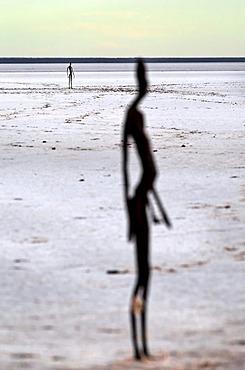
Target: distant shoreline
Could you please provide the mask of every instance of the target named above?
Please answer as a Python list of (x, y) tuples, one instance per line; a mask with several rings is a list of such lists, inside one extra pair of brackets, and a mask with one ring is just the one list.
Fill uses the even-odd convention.
[[(88, 63), (134, 63), (138, 59), (134, 57), (69, 57), (71, 58), (65, 57), (0, 57), (0, 64), (51, 64), (70, 63), (68, 62), (84, 64)], [(191, 57), (145, 57), (144, 60), (148, 63), (245, 63), (245, 57), (197, 57), (199, 58)]]

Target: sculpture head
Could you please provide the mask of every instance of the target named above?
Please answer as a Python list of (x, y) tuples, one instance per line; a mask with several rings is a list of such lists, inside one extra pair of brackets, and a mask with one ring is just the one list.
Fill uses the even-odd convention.
[(146, 94), (147, 90), (147, 86), (146, 73), (145, 66), (142, 59), (139, 59), (137, 65), (137, 75), (139, 91), (139, 98), (141, 98)]

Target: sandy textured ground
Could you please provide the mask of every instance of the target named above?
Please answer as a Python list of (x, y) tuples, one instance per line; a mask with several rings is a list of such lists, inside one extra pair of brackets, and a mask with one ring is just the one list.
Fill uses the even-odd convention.
[[(1, 214), (0, 235), (1, 284), (0, 289), (0, 370), (32, 369), (37, 370), (76, 370), (167, 369), (171, 370), (218, 369), (241, 370), (245, 367), (245, 299), (244, 286), (245, 234), (245, 154), (244, 143), (245, 113), (245, 72), (158, 72), (150, 73), (151, 90), (142, 105), (159, 171), (157, 187), (174, 225), (172, 232), (161, 225), (152, 228), (152, 277), (149, 312), (149, 339), (153, 360), (139, 365), (131, 360), (131, 344), (129, 338), (128, 305), (135, 274), (133, 245), (127, 244), (124, 206), (122, 202), (121, 146), (121, 127), (126, 107), (134, 95), (134, 77), (128, 73), (77, 73), (73, 91), (68, 90), (64, 74), (0, 73), (0, 152), (0, 210)], [(137, 162), (132, 152), (132, 177), (137, 171)], [(118, 274), (107, 274), (113, 268)]]

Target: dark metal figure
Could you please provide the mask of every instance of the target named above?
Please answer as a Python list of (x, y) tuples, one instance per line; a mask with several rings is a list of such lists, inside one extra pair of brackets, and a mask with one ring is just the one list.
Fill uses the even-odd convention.
[(68, 82), (69, 89), (72, 89), (72, 78), (75, 77), (74, 71), (72, 65), (71, 67), (71, 62), (67, 68), (67, 76), (69, 79), (69, 84)]
[[(145, 74), (145, 68), (142, 60), (139, 60), (137, 67), (137, 76), (139, 88), (139, 94), (128, 109), (124, 128), (123, 143), (123, 163), (124, 189), (125, 201), (127, 210), (129, 227), (128, 234), (129, 240), (134, 238), (136, 246), (137, 277), (132, 296), (130, 307), (130, 312), (132, 339), (135, 359), (139, 360), (144, 356), (149, 357), (149, 352), (147, 342), (146, 318), (147, 310), (147, 302), (150, 273), (149, 258), (149, 229), (147, 213), (147, 207), (149, 204), (148, 194), (151, 190), (165, 223), (170, 227), (170, 223), (163, 208), (160, 200), (153, 186), (156, 178), (157, 172), (148, 138), (145, 132), (144, 127), (143, 115), (137, 108), (138, 103), (145, 95), (147, 91), (147, 82)], [(142, 168), (142, 176), (135, 190), (135, 194), (131, 199), (129, 196), (128, 156), (128, 139), (130, 136), (134, 139)], [(137, 318), (140, 318), (142, 345), (141, 351), (138, 344), (138, 331)], [(154, 217), (154, 221), (159, 223), (159, 220)]]

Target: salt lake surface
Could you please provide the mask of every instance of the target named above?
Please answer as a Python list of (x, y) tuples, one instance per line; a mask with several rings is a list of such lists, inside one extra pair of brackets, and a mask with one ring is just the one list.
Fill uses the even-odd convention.
[[(0, 172), (0, 210), (1, 214), (0, 237), (1, 282), (0, 289), (0, 370), (31, 368), (35, 370), (94, 369), (221, 369), (240, 370), (245, 367), (245, 299), (244, 286), (245, 234), (244, 230), (245, 218), (244, 134), (245, 122), (245, 72), (244, 63), (217, 65), (148, 65), (150, 91), (141, 105), (159, 171), (157, 187), (174, 225), (170, 232), (162, 225), (152, 227), (152, 276), (149, 307), (149, 335), (150, 349), (156, 360), (137, 365), (132, 361), (128, 313), (129, 300), (135, 276), (133, 245), (127, 243), (124, 206), (122, 197), (121, 146), (122, 124), (126, 109), (135, 94), (134, 65), (73, 65), (75, 72), (74, 89), (67, 89), (66, 65), (0, 65)], [(134, 183), (139, 175), (137, 159), (132, 148), (131, 163), (131, 175)], [(119, 271), (116, 275), (107, 274), (111, 269)]]

